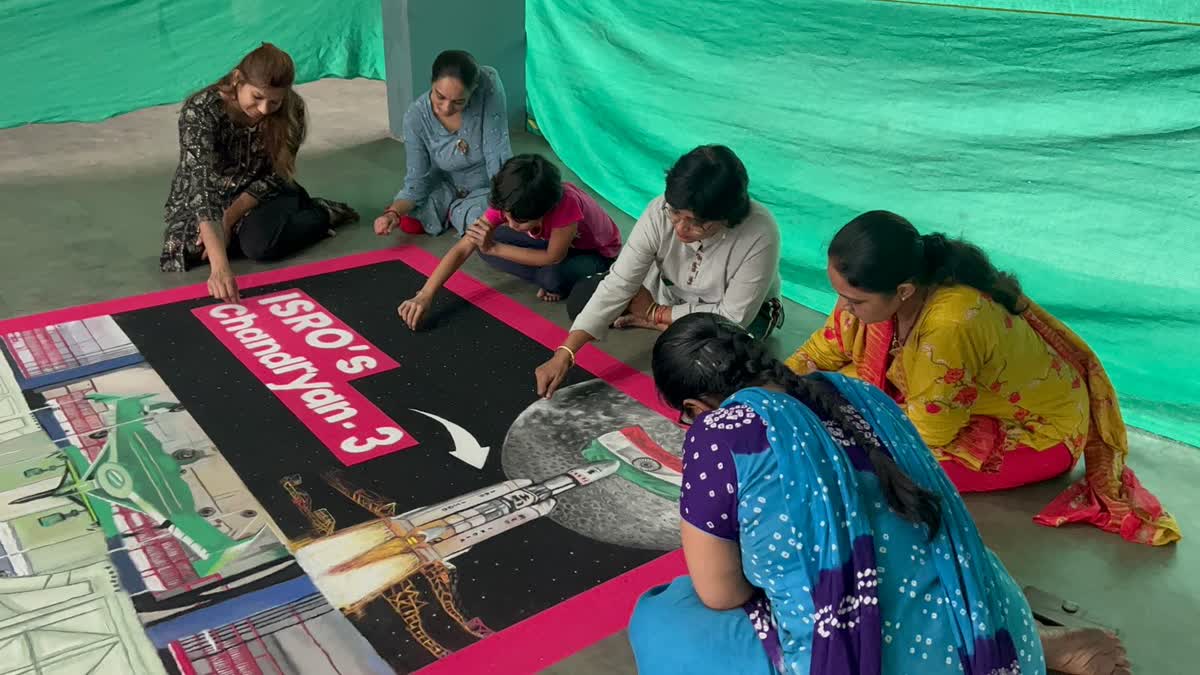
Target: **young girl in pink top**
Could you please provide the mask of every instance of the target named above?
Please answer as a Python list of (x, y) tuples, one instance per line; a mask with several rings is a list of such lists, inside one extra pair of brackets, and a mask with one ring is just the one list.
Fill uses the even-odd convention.
[(575, 185), (562, 181), (560, 171), (541, 155), (527, 154), (510, 158), (493, 178), (489, 199), (490, 207), (477, 222), (470, 226), (460, 241), (446, 254), (421, 290), (399, 306), (399, 314), (410, 328), (415, 329), (425, 316), (435, 294), (475, 251), (492, 266), (538, 285), (538, 297), (549, 303), (564, 298), (579, 280), (607, 270), (620, 251), (621, 237), (617, 226), (599, 204)]

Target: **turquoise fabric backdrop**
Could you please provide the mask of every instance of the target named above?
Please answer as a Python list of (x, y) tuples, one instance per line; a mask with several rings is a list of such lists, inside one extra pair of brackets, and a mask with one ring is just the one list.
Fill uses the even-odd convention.
[(8, 0), (0, 4), (0, 80), (5, 102), (0, 107), (0, 128), (40, 122), (91, 122), (149, 106), (179, 101), (195, 90), (217, 80), (260, 42), (272, 42), (291, 54), (297, 65), (298, 82), (306, 82), (329, 76), (384, 79), (384, 65), (381, 8), (378, 0), (311, 0), (299, 3), (276, 0)]
[[(1128, 423), (1200, 445), (1200, 238), (1196, 216), (1200, 176), (1200, 27), (861, 0), (777, 1), (591, 0), (585, 3), (527, 0), (529, 103), (539, 126), (559, 156), (590, 185), (628, 214), (637, 214), (662, 187), (664, 171), (678, 155), (697, 144), (717, 142), (733, 146), (748, 166), (753, 194), (772, 208), (783, 228), (785, 294), (823, 312), (834, 304), (824, 276), (824, 248), (835, 230), (861, 211), (883, 207), (905, 215), (922, 230), (964, 235), (986, 248), (1000, 266), (1017, 271), (1030, 295), (1085, 337), (1100, 355), (1116, 383)], [(1189, 20), (1199, 12), (1190, 3), (1066, 2), (1081, 13), (1098, 8), (1137, 10), (1138, 18)], [(1051, 3), (979, 2), (973, 4), (1045, 9)]]

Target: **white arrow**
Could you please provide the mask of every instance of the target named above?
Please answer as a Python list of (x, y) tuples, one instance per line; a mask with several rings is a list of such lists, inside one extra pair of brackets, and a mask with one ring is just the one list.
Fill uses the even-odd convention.
[(472, 434), (462, 427), (441, 417), (415, 409), (410, 409), (440, 423), (446, 428), (450, 435), (455, 448), (450, 455), (478, 469), (482, 469), (485, 464), (490, 448), (485, 446), (481, 446), (478, 441)]

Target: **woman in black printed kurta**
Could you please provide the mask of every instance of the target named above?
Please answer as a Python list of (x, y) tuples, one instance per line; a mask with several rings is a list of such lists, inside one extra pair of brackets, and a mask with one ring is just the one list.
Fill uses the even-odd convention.
[(162, 271), (184, 271), (207, 260), (211, 267), (209, 289), (213, 297), (228, 301), (238, 300), (237, 284), (228, 262), (228, 254), (240, 254), (255, 260), (274, 260), (290, 255), (330, 235), (335, 227), (358, 218), (348, 205), (310, 197), (294, 180), (295, 156), (307, 133), (303, 99), (293, 90), (294, 64), (286, 53), (267, 43), (247, 55), (233, 71), (215, 84), (193, 95), (184, 103), (179, 116), (180, 160), (166, 205), (166, 229), (160, 263)]

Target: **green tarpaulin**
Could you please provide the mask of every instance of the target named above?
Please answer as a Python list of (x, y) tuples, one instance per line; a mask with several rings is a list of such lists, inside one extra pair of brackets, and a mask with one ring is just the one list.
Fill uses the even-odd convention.
[(948, 1), (932, 0), (862, 0), (869, 2), (876, 1), (989, 9), (1035, 13), (1099, 17), (1128, 20), (1152, 21), (1162, 23), (1200, 23), (1200, 6), (1192, 0), (952, 0)]
[(297, 64), (297, 81), (306, 82), (329, 76), (384, 79), (384, 66), (381, 9), (378, 0), (315, 0), (307, 2), (286, 2), (282, 0), (114, 0), (7, 0), (0, 4), (0, 40), (4, 45), (0, 59), (0, 80), (5, 102), (0, 107), (0, 128), (40, 122), (96, 121), (143, 107), (178, 101), (222, 76), (246, 53), (266, 40), (289, 52)]
[[(1200, 445), (1200, 227), (1196, 219), (1200, 172), (1200, 27), (863, 0), (792, 2), (766, 0), (718, 1), (527, 0), (529, 102), (541, 130), (564, 161), (617, 207), (636, 215), (662, 186), (664, 171), (677, 156), (696, 144), (718, 142), (733, 146), (749, 167), (752, 193), (771, 207), (783, 227), (785, 293), (801, 303), (828, 312), (834, 301), (824, 276), (824, 248), (835, 230), (859, 212), (880, 207), (904, 214), (923, 230), (965, 235), (991, 252), (999, 266), (1017, 271), (1030, 295), (1085, 337), (1100, 355), (1116, 384), (1128, 423)], [(1190, 3), (974, 3), (1053, 11), (1068, 4), (1082, 14), (1125, 5), (1140, 19), (1185, 20), (1197, 13)]]

